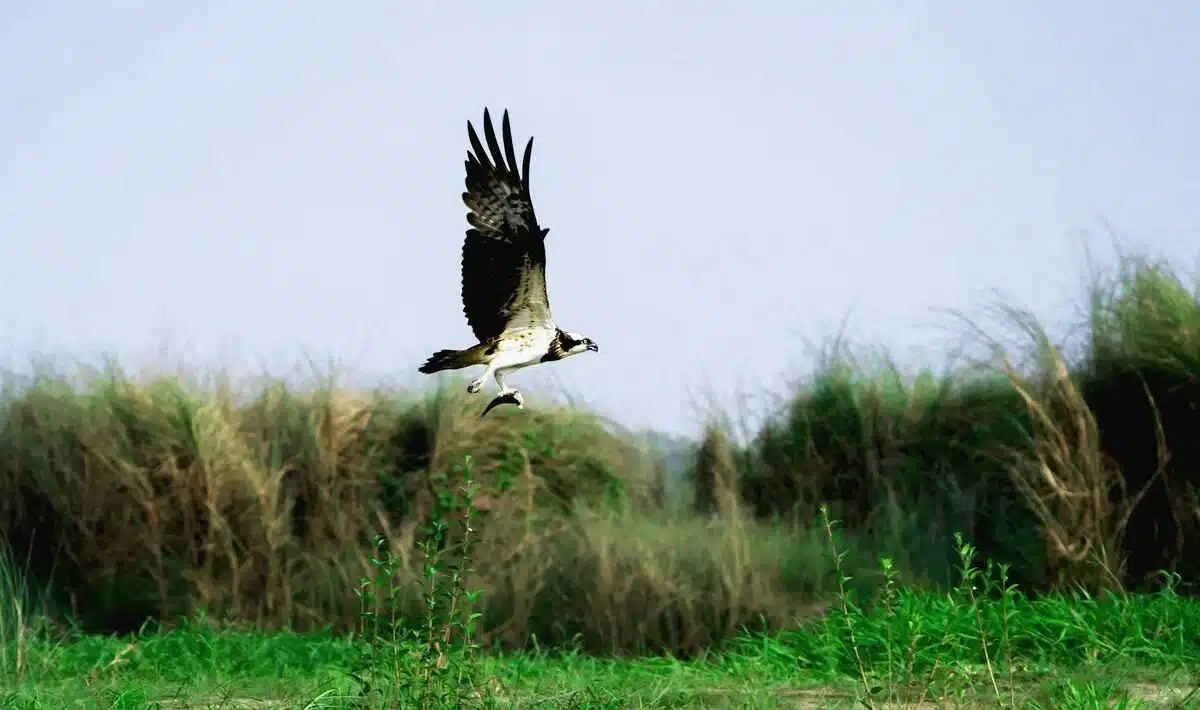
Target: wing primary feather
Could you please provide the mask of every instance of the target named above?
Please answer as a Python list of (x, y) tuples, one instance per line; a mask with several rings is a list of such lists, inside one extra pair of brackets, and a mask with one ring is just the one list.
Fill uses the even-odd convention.
[[(468, 129), (469, 137), (474, 153), (474, 160), (479, 163), (480, 167), (490, 169), (491, 164), (480, 140), (472, 124), (468, 120)], [(485, 126), (488, 125), (485, 108)], [(468, 163), (471, 163), (469, 158)]]
[(498, 168), (505, 168), (504, 156), (501, 150), (490, 118), (485, 115), (484, 133), (486, 142), (491, 153), (493, 164)]
[(524, 190), (527, 195), (530, 194), (529, 186), (530, 184), (530, 175), (531, 153), (534, 139), (530, 137), (524, 152), (522, 164), (522, 175), (521, 177)]
[(506, 109), (503, 114), (502, 125), (502, 135), (505, 153), (505, 157), (509, 170), (520, 178), (520, 174), (518, 171), (518, 164), (516, 159), (510, 124), (508, 111)]

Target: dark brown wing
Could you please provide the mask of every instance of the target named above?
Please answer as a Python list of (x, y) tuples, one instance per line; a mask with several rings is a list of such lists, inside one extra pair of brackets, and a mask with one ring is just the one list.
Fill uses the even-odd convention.
[(503, 153), (496, 137), (489, 114), (485, 108), (483, 128), (489, 152), (485, 151), (473, 126), (468, 121), (468, 133), (472, 148), (467, 157), (464, 202), (468, 209), (467, 220), (472, 228), (467, 230), (462, 259), (462, 297), (465, 316), (476, 337), (483, 342), (506, 331), (528, 327), (553, 327), (545, 281), (546, 256), (544, 246), (546, 231), (537, 225), (529, 189), (529, 171), (533, 138), (529, 140), (524, 152), (522, 166), (518, 169), (507, 110), (502, 119)]

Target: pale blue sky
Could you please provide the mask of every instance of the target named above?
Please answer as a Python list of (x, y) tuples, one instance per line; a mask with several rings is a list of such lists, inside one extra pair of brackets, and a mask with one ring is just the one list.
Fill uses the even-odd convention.
[(557, 322), (596, 339), (602, 352), (518, 374), (512, 381), (532, 396), (559, 385), (628, 424), (685, 432), (696, 428), (692, 397), (701, 386), (722, 397), (772, 387), (804, 365), (804, 339), (821, 341), (851, 312), (851, 334), (904, 350), (937, 342), (930, 308), (973, 308), (998, 287), (1049, 317), (1078, 296), (1084, 244), (1108, 254), (1108, 235), (1080, 236), (1103, 216), (1127, 241), (1190, 265), (1200, 249), (1200, 141), (1195, 128), (1200, 99), (1200, 3), (1065, 0), (840, 2), (762, 1), (458, 2), (263, 0), (30, 2), (0, 4), (0, 333), (6, 356), (19, 362), (35, 350), (84, 357), (108, 350), (134, 364), (152, 359), (162, 343), (193, 366), (269, 367), (282, 373), (306, 356), (338, 359), (363, 376), (425, 386), (415, 368), (434, 350), (473, 343), (459, 303), (459, 252), (466, 224), (461, 199), (467, 120), (509, 108), (517, 142), (535, 135), (531, 186), (540, 221), (549, 228), (549, 288)]

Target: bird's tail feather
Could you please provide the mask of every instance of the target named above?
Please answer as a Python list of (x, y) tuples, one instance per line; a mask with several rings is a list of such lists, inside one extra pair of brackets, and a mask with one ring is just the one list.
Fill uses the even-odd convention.
[(460, 369), (481, 363), (476, 352), (477, 348), (470, 348), (466, 350), (456, 350), (448, 349), (440, 350), (431, 355), (419, 369), (420, 373), (429, 374), (446, 370)]

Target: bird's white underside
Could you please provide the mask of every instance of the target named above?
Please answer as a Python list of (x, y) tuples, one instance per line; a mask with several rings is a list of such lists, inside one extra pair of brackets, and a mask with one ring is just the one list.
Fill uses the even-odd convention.
[(546, 353), (555, 339), (557, 328), (553, 323), (531, 327), (522, 327), (510, 319), (510, 327), (501, 336), (496, 353), (487, 364), (487, 368), (481, 376), (469, 384), (468, 391), (474, 393), (479, 391), (489, 376), (493, 377), (500, 389), (499, 395), (515, 392), (516, 388), (507, 387), (504, 379), (507, 375), (520, 369), (537, 364)]

